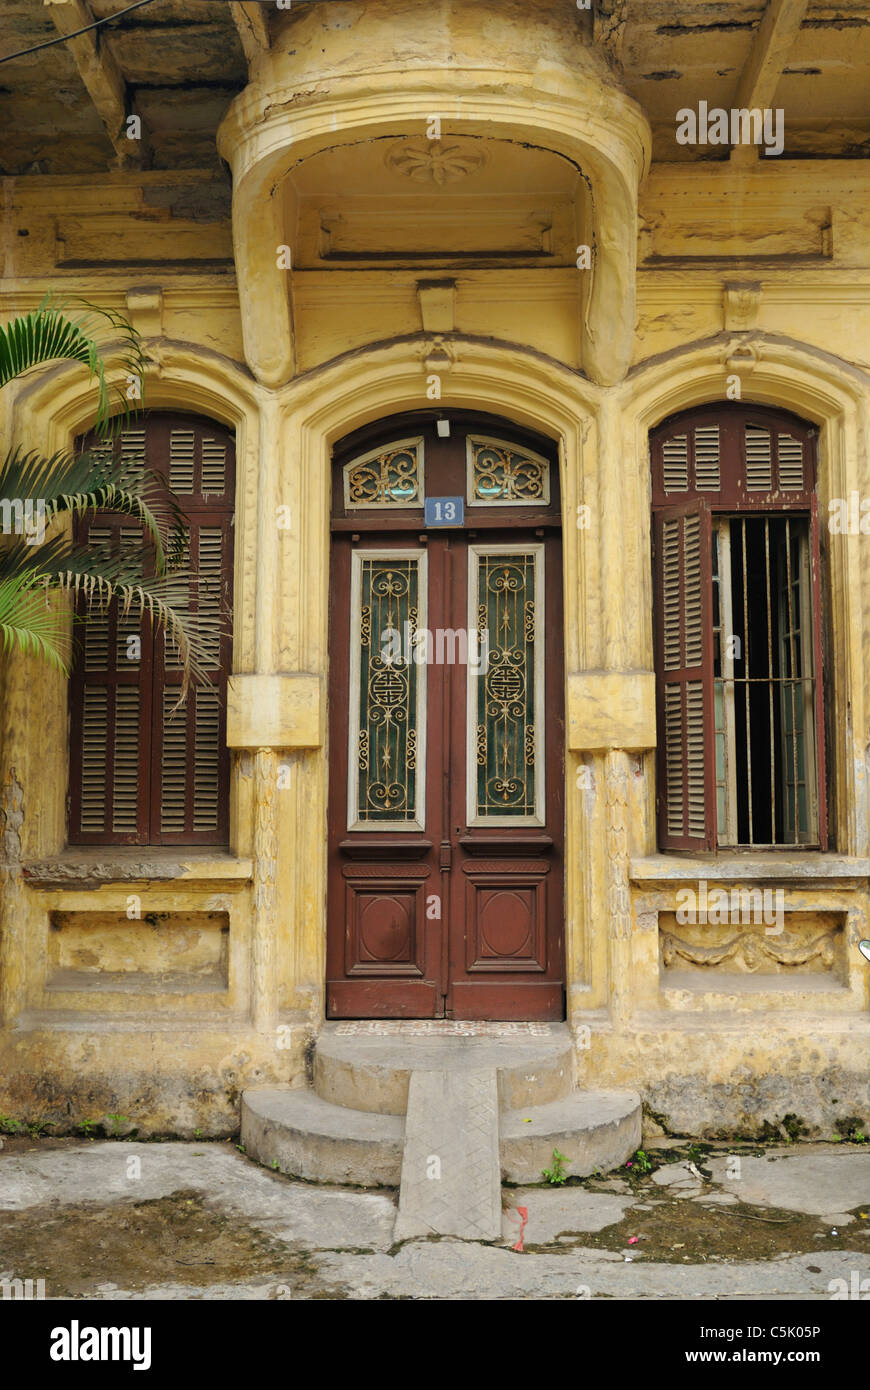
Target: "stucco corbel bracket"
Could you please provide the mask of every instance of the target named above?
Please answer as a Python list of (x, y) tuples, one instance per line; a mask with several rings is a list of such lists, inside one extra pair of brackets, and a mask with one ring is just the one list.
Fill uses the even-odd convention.
[(761, 304), (762, 291), (760, 282), (726, 282), (723, 286), (723, 316), (724, 328), (726, 332), (746, 331), (754, 329), (757, 325)]
[(125, 297), (128, 316), (136, 332), (144, 339), (160, 337), (163, 332), (163, 312), (164, 300), (162, 287), (129, 287)]
[(572, 752), (585, 752), (615, 749), (637, 752), (654, 748), (656, 743), (655, 692), (655, 674), (648, 671), (599, 670), (570, 673), (567, 679), (567, 744)]
[(417, 294), (420, 308), (423, 332), (435, 334), (451, 333), (455, 331), (455, 303), (456, 281), (452, 279), (439, 279), (417, 281)]
[(275, 673), (271, 674), (240, 674), (229, 677), (227, 703), (227, 741), (229, 748), (264, 749), (319, 748), (325, 743), (325, 703), (322, 677), (309, 673)]

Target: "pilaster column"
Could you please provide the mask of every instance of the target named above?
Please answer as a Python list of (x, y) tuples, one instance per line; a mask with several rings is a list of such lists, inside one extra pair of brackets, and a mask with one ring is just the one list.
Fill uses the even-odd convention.
[(607, 907), (611, 964), (609, 989), (612, 1018), (623, 1020), (628, 1015), (631, 962), (631, 904), (629, 884), (628, 786), (629, 764), (627, 753), (619, 749), (609, 749), (605, 758), (606, 857)]
[(0, 799), (0, 814), (2, 818), (2, 847), (0, 851), (0, 1024), (9, 1027), (21, 1007), (24, 987), (25, 935), (27, 928), (27, 917), (21, 874), (21, 829), (24, 819), (23, 790), (17, 779), (14, 767), (10, 769)]
[(277, 782), (277, 756), (273, 748), (257, 748), (254, 754), (254, 825), (253, 848), (254, 872), (254, 908), (252, 922), (252, 977), (251, 981), (252, 1013), (256, 1030), (262, 1034), (274, 1030), (277, 1016), (277, 975), (276, 943), (278, 928), (278, 896), (277, 887), (278, 837), (275, 802)]

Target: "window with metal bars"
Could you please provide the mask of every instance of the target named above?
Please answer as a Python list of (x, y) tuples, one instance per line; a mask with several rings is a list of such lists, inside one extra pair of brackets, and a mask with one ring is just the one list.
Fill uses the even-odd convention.
[[(184, 515), (184, 554), (178, 566), (194, 580), (178, 578), (173, 604), (220, 618), (209, 641), (209, 685), (195, 682), (183, 707), (176, 709), (182, 674), (174, 642), (147, 620), (120, 613), (117, 601), (106, 607), (80, 598), (76, 653), (70, 684), (70, 764), (69, 841), (74, 844), (225, 844), (228, 839), (229, 754), (226, 745), (226, 683), (231, 664), (231, 614), (233, 570), (234, 439), (226, 427), (193, 415), (148, 412), (106, 445), (91, 435), (79, 441), (79, 447), (110, 449), (130, 459), (133, 468), (139, 460), (167, 483)], [(78, 539), (114, 551), (143, 546), (142, 532), (129, 517), (99, 512), (80, 521)]]
[(827, 847), (818, 507), (816, 493), (816, 430), (783, 411), (736, 405), (693, 410), (667, 421), (651, 435), (656, 659), (658, 710), (658, 813), (660, 846), (676, 849)]

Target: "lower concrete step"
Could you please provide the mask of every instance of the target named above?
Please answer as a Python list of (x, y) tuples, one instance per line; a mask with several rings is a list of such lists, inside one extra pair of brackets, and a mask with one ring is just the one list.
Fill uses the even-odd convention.
[[(249, 1088), (242, 1095), (241, 1140), (249, 1157), (288, 1175), (322, 1183), (400, 1187), (406, 1122), (402, 1116), (355, 1110), (327, 1101), (310, 1090), (284, 1087)], [(628, 1091), (576, 1091), (566, 1097), (538, 1106), (502, 1110), (498, 1118), (499, 1155), (502, 1180), (520, 1184), (540, 1183), (542, 1170), (552, 1166), (554, 1147), (566, 1156), (565, 1172), (570, 1176), (586, 1176), (620, 1167), (641, 1144), (641, 1103), (638, 1094)]]
[(314, 1063), (314, 1089), (324, 1100), (356, 1110), (402, 1115), (406, 1114), (410, 1076), (415, 1071), (496, 1070), (499, 1102), (502, 1109), (541, 1105), (569, 1096), (574, 1085), (574, 1054), (571, 1034), (565, 1023), (486, 1025), (487, 1033), (463, 1035), (462, 1030), (476, 1027), (450, 1021), (433, 1021), (425, 1033), (416, 1031), (425, 1025), (396, 1022), (394, 1032), (383, 1031), (389, 1024), (325, 1024), (317, 1040)]
[(553, 1150), (558, 1149), (568, 1160), (564, 1166), (567, 1176), (587, 1176), (598, 1170), (606, 1172), (624, 1164), (641, 1144), (641, 1101), (637, 1093), (629, 1091), (592, 1091), (582, 1090), (548, 1104), (526, 1109), (515, 1109), (503, 1112), (500, 1118), (500, 1155), (503, 1181), (526, 1184), (540, 1182), (542, 1169), (552, 1167)]
[(402, 1164), (404, 1119), (399, 1116), (356, 1111), (327, 1102), (310, 1090), (285, 1087), (263, 1087), (244, 1090), (241, 1108), (241, 1141), (247, 1154), (265, 1166), (274, 1167), (287, 1175), (324, 1183), (399, 1187)]

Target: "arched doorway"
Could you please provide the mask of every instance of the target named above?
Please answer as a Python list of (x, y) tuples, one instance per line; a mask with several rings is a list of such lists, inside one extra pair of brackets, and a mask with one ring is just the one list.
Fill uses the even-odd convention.
[(349, 435), (334, 450), (330, 608), (330, 762), (327, 1017), (558, 1020), (564, 1016), (563, 957), (564, 734), (561, 521), (558, 468), (553, 443), (490, 416), (431, 411), (394, 417)]

